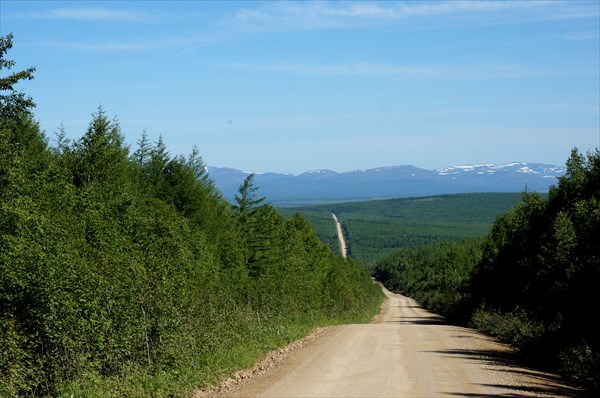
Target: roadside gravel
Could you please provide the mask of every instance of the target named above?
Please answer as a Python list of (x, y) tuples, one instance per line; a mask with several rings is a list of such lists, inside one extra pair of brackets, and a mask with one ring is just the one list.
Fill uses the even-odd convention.
[(321, 327), (315, 329), (312, 333), (305, 337), (295, 341), (282, 348), (270, 351), (262, 360), (251, 368), (238, 371), (232, 376), (223, 380), (219, 385), (202, 389), (198, 391), (194, 394), (193, 398), (220, 398), (225, 397), (233, 393), (244, 385), (249, 384), (257, 378), (264, 375), (275, 367), (283, 363), (289, 356), (303, 347), (308, 343), (322, 336), (331, 330), (331, 327)]

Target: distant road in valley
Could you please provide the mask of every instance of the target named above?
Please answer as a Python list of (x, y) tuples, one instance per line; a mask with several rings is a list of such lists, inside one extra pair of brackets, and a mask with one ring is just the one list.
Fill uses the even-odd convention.
[(513, 361), (514, 353), (510, 348), (470, 329), (446, 325), (441, 318), (424, 310), (413, 300), (384, 289), (387, 299), (383, 305), (381, 314), (370, 324), (336, 326), (291, 355), (284, 362), (230, 394), (231, 397), (476, 397), (484, 398), (499, 397), (577, 397), (577, 391), (562, 384), (557, 376), (540, 372), (520, 365)]
[(347, 248), (341, 225), (335, 213), (331, 213), (335, 222), (336, 226), (337, 234), (340, 244), (341, 251), (343, 258), (347, 257)]

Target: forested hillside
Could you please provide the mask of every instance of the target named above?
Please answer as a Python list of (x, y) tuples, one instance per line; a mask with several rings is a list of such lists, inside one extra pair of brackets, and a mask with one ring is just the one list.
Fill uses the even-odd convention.
[(414, 248), (429, 243), (483, 237), (489, 232), (496, 217), (514, 207), (521, 199), (522, 193), (469, 193), (358, 202), (353, 202), (308, 206), (289, 209), (281, 208), (282, 213), (291, 216), (296, 211), (302, 211), (322, 240), (338, 251), (339, 246), (331, 215), (334, 211), (342, 223), (349, 251), (352, 257), (371, 265), (402, 248)]
[(15, 63), (4, 58), (12, 43), (11, 35), (0, 38), (1, 96), (0, 107), (0, 397), (93, 396), (101, 397), (186, 396), (197, 387), (216, 380), (217, 376), (252, 363), (265, 352), (309, 332), (315, 325), (368, 321), (381, 304), (381, 293), (362, 266), (340, 258), (321, 242), (300, 214), (285, 220), (272, 206), (262, 204), (250, 177), (240, 188), (236, 207), (224, 200), (206, 175), (204, 164), (196, 148), (187, 156), (171, 156), (161, 139), (151, 144), (143, 134), (133, 152), (125, 145), (118, 121), (108, 117), (100, 107), (79, 139), (69, 141), (61, 130), (56, 147), (51, 146), (32, 116), (33, 100), (14, 88), (20, 80), (33, 78), (33, 69), (8, 74)]
[(600, 288), (600, 152), (596, 151), (585, 156), (574, 149), (567, 163), (567, 172), (545, 197), (535, 194), (526, 194), (518, 206), (496, 219), (491, 231), (481, 244), (472, 241), (423, 247), (416, 250), (400, 252), (377, 263), (375, 274), (386, 286), (416, 297), (426, 305), (459, 322), (469, 323), (514, 345), (529, 361), (551, 367), (572, 378), (584, 387), (596, 389), (600, 386), (600, 330), (594, 318), (597, 293)]

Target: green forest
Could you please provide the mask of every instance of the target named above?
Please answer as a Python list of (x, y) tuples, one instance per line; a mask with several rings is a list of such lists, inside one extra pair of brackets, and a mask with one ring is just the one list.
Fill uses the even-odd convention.
[(195, 389), (217, 381), (220, 376), (252, 364), (267, 351), (303, 336), (319, 325), (370, 321), (384, 298), (363, 265), (342, 259), (321, 242), (303, 215), (284, 216), (261, 199), (251, 176), (241, 185), (234, 205), (224, 200), (211, 182), (197, 147), (187, 156), (171, 156), (162, 139), (151, 143), (144, 133), (133, 150), (126, 145), (118, 121), (110, 118), (101, 107), (92, 116), (87, 129), (78, 139), (69, 139), (61, 127), (53, 147), (34, 119), (34, 100), (15, 88), (19, 81), (33, 79), (35, 68), (12, 72), (15, 62), (5, 57), (12, 46), (12, 35), (0, 37), (0, 252), (0, 397), (165, 397), (190, 396)]
[(558, 372), (583, 387), (597, 391), (600, 385), (600, 330), (594, 318), (597, 293), (600, 289), (600, 151), (583, 155), (575, 148), (567, 162), (567, 172), (545, 196), (532, 193), (525, 194), (519, 204), (509, 211), (497, 217), (489, 233), (482, 239), (432, 244), (399, 251), (377, 262), (373, 275), (392, 290), (414, 297), (426, 307), (447, 317), (450, 321), (475, 327), (514, 346), (526, 361)]
[[(514, 346), (525, 361), (568, 377), (575, 383), (596, 392), (600, 389), (600, 331), (594, 319), (596, 295), (600, 288), (600, 151), (582, 154), (575, 148), (566, 163), (567, 172), (547, 194), (521, 193), (448, 195), (277, 209), (267, 203), (251, 173), (241, 185), (233, 203), (224, 200), (209, 177), (198, 147), (191, 148), (189, 155), (171, 155), (162, 139), (152, 143), (143, 132), (133, 148), (126, 145), (118, 120), (109, 117), (101, 106), (92, 114), (87, 129), (75, 140), (60, 126), (53, 144), (34, 119), (35, 100), (17, 89), (18, 82), (34, 79), (35, 68), (12, 72), (16, 62), (5, 58), (12, 45), (12, 35), (0, 36), (0, 316), (0, 397), (184, 397), (240, 368), (250, 366), (268, 351), (308, 334), (314, 327), (350, 322), (367, 322), (378, 312), (383, 296), (371, 275), (391, 290), (416, 298), (419, 303), (456, 324), (477, 328)], [(331, 212), (341, 219), (351, 258), (341, 258)]]
[(369, 201), (307, 206), (289, 209), (282, 208), (281, 212), (290, 217), (299, 210), (306, 217), (323, 241), (339, 252), (339, 245), (331, 214), (333, 211), (341, 221), (348, 247), (349, 254), (354, 258), (364, 262), (371, 268), (381, 259), (403, 248), (415, 248), (428, 243), (483, 237), (489, 232), (496, 216), (506, 212), (516, 205), (520, 200), (522, 193), (470, 193)]

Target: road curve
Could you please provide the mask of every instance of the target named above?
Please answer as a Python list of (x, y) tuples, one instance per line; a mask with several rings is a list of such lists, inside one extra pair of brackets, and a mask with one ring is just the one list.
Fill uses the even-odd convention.
[(510, 348), (469, 329), (444, 324), (441, 318), (424, 310), (413, 300), (383, 289), (388, 298), (383, 305), (381, 314), (370, 324), (337, 326), (292, 355), (284, 363), (233, 392), (230, 397), (479, 397), (577, 397), (577, 391), (560, 383), (558, 377), (521, 366), (511, 360), (512, 352)]

